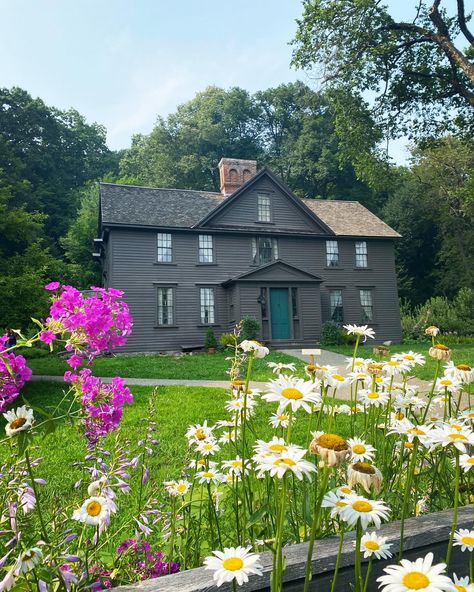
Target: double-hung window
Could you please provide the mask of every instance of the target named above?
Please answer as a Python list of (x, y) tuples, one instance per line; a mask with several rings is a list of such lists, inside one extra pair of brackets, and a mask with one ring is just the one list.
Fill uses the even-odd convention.
[(170, 263), (173, 261), (172, 250), (172, 239), (171, 234), (167, 233), (157, 233), (157, 261), (163, 263)]
[(270, 196), (266, 194), (258, 194), (257, 200), (258, 218), (258, 222), (271, 222), (271, 207)]
[(173, 288), (169, 287), (158, 287), (158, 316), (157, 314), (158, 321), (158, 325), (163, 326), (170, 325), (174, 325), (174, 318), (175, 314), (174, 309), (174, 294)]
[(252, 263), (255, 265), (261, 265), (269, 263), (278, 258), (278, 248), (277, 239), (269, 237), (254, 237), (252, 240)]
[(215, 324), (215, 295), (214, 288), (205, 287), (207, 288), (200, 288), (200, 319), (202, 324)]
[(362, 317), (362, 322), (364, 323), (373, 322), (373, 304), (372, 291), (369, 289), (360, 289), (360, 298)]
[(213, 248), (213, 235), (199, 235), (199, 263), (213, 263), (214, 259)]
[(359, 241), (355, 243), (355, 264), (357, 268), (366, 268), (368, 265), (367, 244), (366, 241)]
[(330, 299), (330, 317), (332, 321), (339, 323), (343, 323), (343, 309), (342, 290), (338, 289), (334, 289), (329, 291)]
[(334, 240), (326, 240), (326, 255), (327, 267), (334, 267), (339, 265), (339, 257), (338, 242)]

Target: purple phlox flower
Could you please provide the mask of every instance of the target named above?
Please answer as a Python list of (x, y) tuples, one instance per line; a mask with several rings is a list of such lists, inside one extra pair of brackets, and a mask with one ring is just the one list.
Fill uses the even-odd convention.
[(39, 337), (40, 341), (46, 344), (49, 344), (53, 342), (56, 338), (56, 336), (54, 332), (49, 330), (45, 330), (40, 333)]
[(67, 359), (66, 358), (66, 363), (70, 366), (75, 369), (79, 367), (83, 364), (83, 358), (76, 354), (74, 354)]
[[(7, 408), (18, 396), (25, 383), (31, 378), (32, 372), (30, 368), (26, 365), (26, 361), (23, 356), (10, 353), (0, 353), (0, 413), (6, 412)], [(4, 336), (0, 336), (0, 352), (5, 349), (8, 338), (5, 334)]]
[(60, 285), (60, 284), (58, 281), (54, 281), (49, 283), (44, 286), (45, 290), (52, 291), (54, 291), (58, 289)]

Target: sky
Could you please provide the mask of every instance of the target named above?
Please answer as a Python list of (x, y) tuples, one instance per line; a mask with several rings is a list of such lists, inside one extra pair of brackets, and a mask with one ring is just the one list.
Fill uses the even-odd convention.
[[(239, 86), (253, 92), (300, 79), (315, 87), (315, 82), (290, 67), (292, 49), (289, 44), (296, 30), (295, 19), (301, 15), (301, 0), (173, 0), (0, 0), (2, 18), (0, 41), (0, 87), (19, 86), (53, 106), (63, 109), (74, 107), (90, 121), (102, 124), (107, 128), (107, 139), (110, 149), (128, 148), (134, 133), (150, 133), (158, 115), (165, 116), (209, 85), (225, 87)], [(407, 157), (404, 140), (393, 143), (389, 151), (396, 162), (402, 163)], [(390, 0), (395, 12), (413, 4), (412, 0)]]

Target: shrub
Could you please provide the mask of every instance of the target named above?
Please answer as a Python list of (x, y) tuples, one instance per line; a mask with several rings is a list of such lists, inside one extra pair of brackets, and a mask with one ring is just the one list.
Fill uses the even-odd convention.
[(323, 323), (321, 333), (321, 343), (324, 345), (340, 345), (344, 344), (344, 336), (343, 332), (338, 324), (334, 321), (330, 320)]
[(215, 336), (214, 331), (212, 326), (209, 326), (207, 330), (205, 341), (205, 347), (208, 349), (215, 349), (217, 346), (217, 342)]
[(232, 333), (223, 333), (220, 337), (219, 342), (222, 348), (226, 349), (227, 348), (234, 348), (237, 342), (236, 336)]
[(260, 332), (260, 324), (255, 317), (251, 316), (246, 316), (241, 320), (242, 326), (241, 337), (241, 341), (246, 340), (253, 340), (257, 337)]

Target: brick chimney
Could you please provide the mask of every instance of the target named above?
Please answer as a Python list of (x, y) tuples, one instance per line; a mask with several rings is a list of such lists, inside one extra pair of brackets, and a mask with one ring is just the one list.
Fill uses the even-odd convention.
[(241, 187), (245, 183), (257, 173), (257, 162), (253, 160), (222, 158), (219, 163), (220, 181), (220, 190), (223, 195), (227, 196), (231, 194)]

